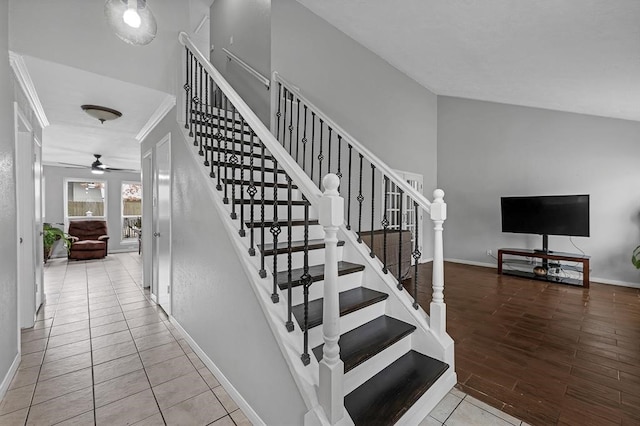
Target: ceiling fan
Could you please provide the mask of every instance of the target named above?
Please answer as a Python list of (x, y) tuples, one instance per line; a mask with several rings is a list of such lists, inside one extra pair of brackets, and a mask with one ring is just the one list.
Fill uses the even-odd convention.
[(102, 174), (106, 172), (115, 171), (134, 172), (138, 172), (138, 170), (118, 168), (111, 167), (102, 163), (100, 159), (103, 156), (100, 154), (93, 154), (95, 161), (88, 166), (76, 164), (68, 163), (59, 163), (59, 164), (76, 168), (86, 168), (90, 169), (93, 174)]

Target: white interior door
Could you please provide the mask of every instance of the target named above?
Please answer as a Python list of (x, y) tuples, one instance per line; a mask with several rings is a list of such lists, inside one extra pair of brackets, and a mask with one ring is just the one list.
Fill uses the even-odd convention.
[[(397, 229), (401, 224), (403, 230), (407, 230), (411, 231), (411, 238), (412, 252), (415, 246), (416, 231), (416, 222), (419, 226), (419, 231), (422, 235), (423, 217), (424, 213), (422, 209), (418, 208), (417, 216), (415, 207), (410, 197), (404, 192), (401, 196), (400, 189), (390, 181), (387, 193), (383, 195), (383, 201), (386, 194), (387, 200), (387, 216), (390, 223), (389, 229)], [(418, 174), (396, 170), (396, 173), (401, 177), (412, 187), (417, 191), (422, 194), (423, 190), (423, 176)], [(419, 238), (418, 246), (421, 253), (424, 253), (423, 246), (424, 242)], [(412, 265), (415, 260), (412, 258)]]
[(155, 186), (156, 194), (153, 231), (154, 251), (154, 262), (157, 302), (167, 313), (171, 314), (171, 140), (169, 134), (156, 145), (155, 160)]
[(28, 122), (16, 104), (14, 104), (15, 115), (14, 119), (15, 129), (16, 159), (16, 191), (18, 244), (17, 251), (18, 273), (18, 318), (20, 328), (28, 328), (34, 325), (36, 309), (36, 257), (35, 253), (36, 247), (36, 237), (41, 240), (41, 236), (36, 232), (35, 215), (34, 179), (33, 156), (33, 139), (32, 130)]
[(151, 149), (143, 155), (142, 162), (142, 204), (141, 253), (143, 264), (143, 287), (151, 289), (152, 300), (157, 301), (155, 289), (152, 285), (153, 281), (153, 237), (154, 211), (156, 191), (155, 192), (153, 173), (153, 156)]
[(37, 312), (41, 305), (45, 302), (44, 285), (44, 259), (43, 234), (43, 184), (42, 161), (42, 147), (39, 141), (33, 137), (33, 170), (34, 192), (34, 212), (35, 234), (34, 246), (35, 288), (36, 292), (35, 297), (35, 312)]

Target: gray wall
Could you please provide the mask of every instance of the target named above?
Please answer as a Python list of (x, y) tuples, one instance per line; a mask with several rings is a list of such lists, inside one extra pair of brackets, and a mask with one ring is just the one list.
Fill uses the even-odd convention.
[[(640, 275), (630, 262), (631, 252), (640, 242), (640, 196), (638, 191), (640, 148), (640, 123), (636, 122), (448, 97), (438, 97), (438, 184), (446, 191), (450, 217), (445, 224), (445, 257), (480, 262), (494, 262), (485, 254), (487, 249), (495, 250), (500, 247), (540, 248), (541, 236), (501, 233), (500, 196), (520, 195), (590, 194), (590, 237), (573, 237), (575, 244), (591, 256), (592, 277), (638, 284)], [(578, 252), (566, 236), (550, 236), (550, 249), (569, 252)]]
[[(192, 142), (186, 142), (176, 122), (174, 108), (142, 143), (141, 153), (145, 153), (170, 132), (172, 148), (172, 315), (214, 362), (266, 424), (289, 425), (301, 424), (306, 408), (287, 366), (234, 250), (230, 250), (231, 242), (218, 214), (211, 194), (202, 180), (202, 174), (195, 168), (204, 167), (200, 161), (195, 162), (189, 150), (194, 149)], [(149, 215), (148, 204), (144, 204), (144, 214)]]
[[(139, 173), (110, 172), (102, 175), (93, 175), (89, 169), (68, 168), (52, 166), (45, 166), (43, 175), (45, 183), (45, 214), (44, 221), (51, 223), (62, 223), (64, 219), (64, 193), (66, 189), (64, 183), (65, 178), (79, 178), (107, 182), (107, 223), (110, 237), (108, 246), (110, 251), (130, 250), (137, 251), (137, 243), (121, 244), (121, 182), (141, 182)], [(56, 247), (53, 257), (66, 256), (65, 250), (61, 247)]]
[[(437, 168), (437, 97), (379, 57), (320, 18), (294, 0), (272, 0), (272, 32), (271, 63), (272, 69), (301, 89), (302, 93), (336, 122), (392, 168), (424, 175), (424, 195), (430, 200), (436, 186)], [(426, 220), (421, 227), (425, 232), (425, 257), (432, 257), (431, 231), (432, 225)]]
[(13, 111), (12, 101), (13, 97), (8, 54), (8, 4), (7, 0), (1, 0), (0, 5), (0, 233), (4, 240), (0, 247), (0, 384), (4, 381), (11, 365), (18, 352), (17, 332), (18, 328), (17, 322), (16, 247), (17, 234), (16, 229), (15, 170), (14, 160)]
[[(212, 3), (210, 14), (210, 40), (216, 49), (211, 53), (210, 60), (267, 126), (269, 125), (270, 94), (266, 87), (240, 67), (236, 62), (229, 61), (222, 49), (226, 48), (270, 80), (271, 66), (271, 12), (271, 0), (217, 0)], [(233, 36), (233, 44), (229, 43)]]

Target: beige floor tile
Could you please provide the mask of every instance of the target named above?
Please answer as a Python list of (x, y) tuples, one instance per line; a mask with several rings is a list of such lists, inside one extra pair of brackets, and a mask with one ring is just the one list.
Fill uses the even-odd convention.
[(51, 328), (51, 337), (82, 330), (89, 329), (89, 320), (83, 320), (61, 325), (56, 325)]
[(129, 320), (136, 318), (142, 317), (158, 313), (155, 307), (144, 307), (138, 309), (127, 311), (123, 311), (126, 319)]
[(133, 341), (128, 341), (126, 342), (117, 344), (94, 350), (93, 353), (93, 362), (94, 366), (109, 361), (129, 355), (135, 354), (137, 350)]
[(143, 351), (159, 346), (169, 343), (175, 342), (177, 343), (175, 339), (171, 333), (167, 330), (159, 333), (150, 335), (144, 336), (134, 339), (137, 347), (139, 351)]
[(119, 400), (105, 406), (96, 409), (96, 424), (100, 426), (104, 425), (109, 426), (121, 424), (131, 424), (157, 414), (159, 410), (156, 404), (152, 391), (149, 389)]
[(91, 326), (96, 327), (101, 326), (120, 321), (124, 321), (124, 316), (122, 312), (113, 314), (107, 315), (95, 318), (93, 316), (91, 319)]
[(238, 409), (231, 413), (230, 416), (233, 420), (236, 425), (239, 426), (250, 426), (252, 425), (242, 410)]
[(187, 355), (190, 360), (196, 369), (200, 369), (204, 367), (205, 367), (205, 365), (196, 354), (192, 352)]
[(444, 424), (450, 426), (486, 425), (499, 426), (512, 426), (512, 424), (468, 402), (465, 398), (446, 421)]
[(140, 356), (145, 367), (147, 368), (153, 365), (185, 354), (182, 349), (175, 341), (151, 349), (140, 352)]
[(213, 389), (213, 391), (216, 396), (223, 406), (229, 413), (234, 411), (239, 408), (235, 402), (227, 392), (221, 385)]
[(99, 337), (105, 335), (110, 334), (121, 331), (128, 330), (127, 322), (123, 320), (124, 321), (116, 322), (94, 327), (92, 326), (91, 330), (91, 334), (92, 338)]
[(462, 399), (450, 393), (449, 393), (439, 402), (429, 414), (431, 416), (437, 420), (443, 422), (447, 419), (460, 403)]
[(146, 369), (149, 380), (154, 387), (160, 384), (173, 379), (196, 371), (186, 356), (183, 355), (154, 365)]
[(35, 383), (10, 390), (6, 392), (4, 397), (0, 402), (0, 416), (25, 408), (29, 407), (35, 386)]
[(45, 351), (36, 352), (24, 355), (21, 356), (20, 368), (28, 368), (41, 365), (43, 361)]
[(36, 352), (40, 352), (44, 350), (47, 344), (48, 338), (42, 338), (44, 339), (39, 339), (27, 342), (22, 342), (21, 347), (21, 354), (27, 354)]
[(134, 424), (134, 426), (162, 426), (166, 425), (161, 414), (156, 414), (154, 415)]
[(28, 331), (23, 331), (21, 334), (21, 342), (24, 343), (30, 342), (36, 340), (44, 339), (49, 337), (49, 329), (42, 328), (44, 329), (38, 329), (34, 330), (29, 328)]
[(459, 398), (464, 399), (467, 395), (467, 394), (454, 387), (451, 390), (449, 393), (459, 397)]
[(230, 416), (225, 416), (212, 423), (211, 426), (234, 426), (236, 425)]
[(53, 348), (89, 339), (90, 337), (89, 328), (52, 337), (50, 338), (48, 343), (47, 348)]
[(113, 306), (115, 307), (110, 307), (101, 309), (91, 310), (90, 313), (91, 319), (98, 318), (104, 316), (111, 315), (119, 313), (123, 313), (120, 307), (118, 306)]
[(95, 425), (94, 418), (94, 411), (90, 411), (85, 413), (67, 420), (56, 424), (56, 426), (90, 426)]
[(84, 314), (80, 314), (65, 316), (56, 316), (53, 325), (56, 326), (67, 324), (79, 321), (84, 321), (89, 319), (89, 315), (86, 313), (82, 313)]
[(145, 373), (143, 369), (135, 371), (95, 385), (94, 391), (95, 393), (95, 407), (101, 407), (149, 388), (150, 386)]
[(213, 389), (217, 387), (221, 385), (220, 384), (216, 377), (214, 376), (212, 372), (205, 367), (205, 368), (198, 369), (198, 371), (201, 376), (209, 386), (212, 390)]
[(200, 394), (209, 390), (207, 385), (197, 372), (193, 372), (184, 376), (179, 377), (161, 384), (153, 388), (158, 404), (163, 411), (170, 407)]
[(18, 388), (36, 383), (38, 376), (40, 372), (40, 366), (34, 366), (36, 367), (22, 368), (18, 369), (9, 387), (9, 390)]
[(80, 370), (86, 368), (91, 367), (91, 354), (87, 352), (48, 363), (43, 364), (40, 374), (39, 381), (43, 381), (65, 374)]
[(178, 339), (178, 342), (181, 346), (187, 355), (194, 352), (193, 351), (193, 350), (189, 344), (185, 339)]
[(36, 405), (31, 406), (28, 418), (27, 425), (51, 425), (66, 420), (70, 419), (93, 409), (93, 399), (92, 388), (88, 388), (82, 389)]
[(33, 404), (38, 404), (74, 391), (92, 386), (92, 372), (90, 367), (70, 373), (58, 376), (48, 380), (42, 380), (38, 381), (33, 399)]
[(154, 334), (165, 331), (169, 328), (161, 321), (157, 322), (141, 326), (142, 327), (133, 328), (130, 330), (132, 335), (133, 335), (134, 339), (148, 335)]
[(514, 425), (520, 425), (521, 422), (522, 421), (504, 412), (481, 401), (473, 397), (467, 396), (464, 400), (490, 413), (495, 415), (508, 422)]
[(56, 316), (70, 316), (78, 314), (83, 314), (88, 312), (88, 306), (86, 302), (82, 302), (77, 305), (72, 307), (61, 307), (60, 305), (56, 311)]
[(89, 339), (84, 341), (78, 342), (50, 349), (47, 350), (44, 357), (44, 364), (45, 364), (59, 360), (72, 356), (78, 355), (84, 353), (90, 352), (91, 348)]
[(172, 426), (179, 425), (183, 426), (192, 425), (202, 425), (211, 423), (223, 417), (227, 414), (224, 408), (216, 398), (211, 391), (207, 391), (197, 396), (182, 402), (166, 410), (162, 410), (167, 426)]
[(154, 305), (147, 301), (145, 297), (141, 294), (132, 297), (124, 298), (120, 298), (120, 301), (123, 311), (126, 312), (144, 308), (153, 308)]
[(126, 319), (128, 324), (131, 329), (155, 323), (162, 322), (161, 318), (160, 318), (156, 312), (152, 314), (140, 317), (130, 319)]
[(434, 418), (430, 416), (428, 416), (420, 422), (418, 426), (442, 426), (442, 423)]
[(53, 319), (48, 319), (46, 320), (41, 320), (35, 321), (34, 326), (32, 329), (37, 330), (35, 329), (49, 328), (51, 327), (53, 323)]
[(135, 354), (116, 359), (94, 366), (94, 383), (100, 383), (123, 375), (137, 370), (143, 368), (143, 366), (137, 353)]
[(114, 298), (111, 299), (106, 301), (93, 303), (90, 305), (90, 309), (91, 313), (94, 311), (100, 311), (100, 310), (119, 306), (118, 299), (114, 297)]
[(124, 330), (126, 331), (122, 331), (91, 339), (92, 343), (93, 350), (102, 348), (119, 343), (133, 341), (131, 335), (128, 330)]
[(28, 412), (28, 408), (18, 410), (8, 414), (0, 416), (0, 425), (5, 426), (24, 426), (25, 422)]

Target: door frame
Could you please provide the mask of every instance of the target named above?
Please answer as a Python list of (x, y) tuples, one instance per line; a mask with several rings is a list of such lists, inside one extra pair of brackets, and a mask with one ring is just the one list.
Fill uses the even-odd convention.
[[(172, 279), (172, 216), (171, 211), (172, 193), (171, 184), (172, 180), (171, 137), (171, 133), (169, 133), (154, 145), (153, 177), (153, 223), (152, 232), (154, 236), (151, 238), (153, 247), (152, 258), (152, 272), (153, 276), (152, 281), (152, 290), (156, 298), (156, 302), (163, 308), (168, 315), (171, 315), (172, 307), (173, 284)], [(169, 236), (159, 235), (164, 239), (168, 238), (168, 255), (169, 261), (167, 266), (168, 296), (168, 306), (164, 306), (160, 303), (161, 299), (160, 294), (160, 283), (161, 279), (160, 274), (160, 241), (155, 236), (156, 233), (160, 233), (160, 204), (159, 184), (158, 149), (164, 144), (168, 144), (169, 154), (168, 158), (169, 178), (169, 198), (168, 203), (169, 209), (167, 213), (168, 217), (169, 232)]]
[(154, 224), (154, 213), (155, 196), (154, 185), (155, 181), (154, 176), (154, 156), (153, 147), (142, 155), (142, 165), (141, 170), (142, 174), (141, 178), (143, 195), (142, 200), (142, 220), (141, 251), (143, 267), (143, 288), (149, 287), (151, 299), (155, 302), (157, 302), (155, 291), (153, 287), (154, 247), (152, 236)]

